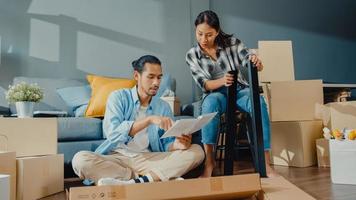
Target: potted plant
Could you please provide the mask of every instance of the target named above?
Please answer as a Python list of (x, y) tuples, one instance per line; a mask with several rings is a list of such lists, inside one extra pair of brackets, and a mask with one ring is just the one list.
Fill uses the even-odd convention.
[(34, 103), (36, 103), (43, 99), (43, 92), (41, 88), (36, 84), (30, 84), (23, 82), (14, 85), (10, 85), (8, 90), (6, 93), (6, 98), (9, 103), (15, 103), (17, 112), (17, 116), (20, 118), (31, 117), (33, 116), (33, 111)]

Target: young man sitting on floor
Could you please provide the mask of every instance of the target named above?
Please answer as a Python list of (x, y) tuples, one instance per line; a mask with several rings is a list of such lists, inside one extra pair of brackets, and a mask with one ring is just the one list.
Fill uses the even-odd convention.
[(103, 124), (103, 130), (107, 139), (97, 148), (95, 152), (83, 151), (78, 152), (74, 157), (72, 161), (73, 168), (75, 172), (80, 178), (87, 179), (99, 185), (105, 185), (126, 184), (159, 181), (165, 181), (179, 177), (196, 167), (204, 160), (204, 152), (200, 146), (195, 144), (191, 144), (191, 135), (183, 135), (180, 137), (172, 137), (160, 139), (165, 130), (169, 129), (173, 123), (172, 119), (173, 115), (171, 110), (168, 104), (159, 98), (153, 98), (158, 91), (162, 76), (162, 72), (161, 63), (158, 58), (150, 55), (146, 55), (131, 63), (134, 69), (134, 75), (137, 85), (130, 89), (124, 89), (115, 91), (111, 93), (108, 99)]

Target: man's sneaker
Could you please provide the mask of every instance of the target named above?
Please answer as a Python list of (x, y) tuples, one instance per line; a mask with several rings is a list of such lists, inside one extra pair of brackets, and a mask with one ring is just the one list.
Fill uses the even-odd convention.
[(178, 181), (183, 180), (185, 179), (181, 177), (177, 177), (170, 180), (180, 180)]
[(111, 185), (123, 185), (132, 184), (132, 181), (126, 181), (113, 178), (102, 178), (98, 180), (98, 184), (97, 184), (98, 186)]

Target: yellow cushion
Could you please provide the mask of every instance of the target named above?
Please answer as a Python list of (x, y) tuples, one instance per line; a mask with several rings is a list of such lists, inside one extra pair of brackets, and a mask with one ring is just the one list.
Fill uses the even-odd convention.
[(87, 117), (103, 117), (105, 113), (106, 103), (110, 93), (116, 90), (124, 88), (131, 88), (136, 84), (135, 80), (126, 79), (110, 78), (100, 76), (92, 75), (87, 75), (87, 79), (91, 87), (92, 92), (91, 96), (85, 115)]

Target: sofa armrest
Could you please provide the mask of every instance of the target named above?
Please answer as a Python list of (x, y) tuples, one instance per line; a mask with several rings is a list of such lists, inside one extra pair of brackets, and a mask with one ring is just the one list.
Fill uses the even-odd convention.
[(3, 116), (9, 116), (10, 114), (10, 109), (11, 108), (7, 107), (0, 106), (0, 115)]
[(181, 106), (181, 115), (192, 116), (196, 118), (197, 117), (201, 115), (201, 107), (202, 101), (198, 101), (194, 102), (190, 104), (185, 104)]

